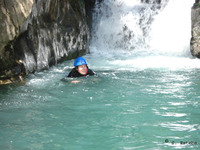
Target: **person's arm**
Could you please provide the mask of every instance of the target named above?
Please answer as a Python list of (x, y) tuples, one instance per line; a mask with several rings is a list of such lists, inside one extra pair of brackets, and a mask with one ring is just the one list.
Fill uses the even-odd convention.
[(81, 82), (80, 80), (75, 80), (70, 82), (71, 83), (76, 83), (74, 84)]

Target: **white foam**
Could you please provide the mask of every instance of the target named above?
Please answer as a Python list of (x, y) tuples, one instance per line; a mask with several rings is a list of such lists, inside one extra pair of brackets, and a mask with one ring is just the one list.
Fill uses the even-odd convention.
[(200, 68), (200, 60), (198, 59), (194, 59), (183, 57), (175, 57), (157, 56), (152, 56), (150, 57), (140, 57), (132, 59), (120, 60), (111, 61), (110, 64), (116, 66), (115, 68), (123, 69), (121, 68), (130, 69), (136, 69), (134, 68), (141, 69), (158, 68), (162, 68), (174, 70), (179, 69), (187, 69)]

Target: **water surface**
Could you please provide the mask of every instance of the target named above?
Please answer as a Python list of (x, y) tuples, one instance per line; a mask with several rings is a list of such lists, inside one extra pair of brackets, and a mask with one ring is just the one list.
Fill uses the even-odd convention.
[[(34, 149), (49, 150), (59, 149), (74, 150), (110, 150), (157, 149), (161, 150), (166, 149), (199, 149), (200, 137), (200, 97), (199, 93), (200, 89), (200, 60), (192, 57), (189, 51), (189, 42), (191, 37), (190, 18), (190, 10), (193, 3), (191, 0), (176, 0), (162, 1), (160, 9), (156, 9), (153, 5), (141, 4), (139, 0), (131, 1), (126, 0), (120, 1), (109, 0), (102, 2), (101, 7), (97, 7), (94, 12), (94, 23), (90, 48), (90, 53), (85, 56), (89, 67), (97, 73), (97, 76), (76, 79), (82, 81), (77, 84), (73, 84), (69, 81), (60, 81), (72, 68), (74, 60), (67, 61), (50, 68), (48, 71), (38, 72), (27, 77), (25, 84), (21, 84), (0, 86), (0, 149), (11, 150)], [(161, 26), (166, 30), (161, 30), (159, 24), (163, 22), (163, 17), (166, 22)]]

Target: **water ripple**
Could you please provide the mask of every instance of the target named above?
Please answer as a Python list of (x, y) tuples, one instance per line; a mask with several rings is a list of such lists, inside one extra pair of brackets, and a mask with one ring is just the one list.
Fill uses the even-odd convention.
[(199, 125), (197, 124), (182, 124), (174, 122), (175, 123), (168, 122), (170, 123), (161, 123), (160, 126), (167, 128), (168, 128), (173, 131), (186, 131), (190, 132), (195, 131), (198, 129)]

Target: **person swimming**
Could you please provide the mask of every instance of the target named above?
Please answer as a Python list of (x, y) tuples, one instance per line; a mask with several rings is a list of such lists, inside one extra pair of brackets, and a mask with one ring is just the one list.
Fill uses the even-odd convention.
[(86, 61), (83, 57), (79, 57), (75, 59), (74, 63), (74, 67), (71, 71), (66, 77), (76, 78), (77, 77), (83, 77), (96, 75), (97, 74), (90, 69), (89, 68)]

